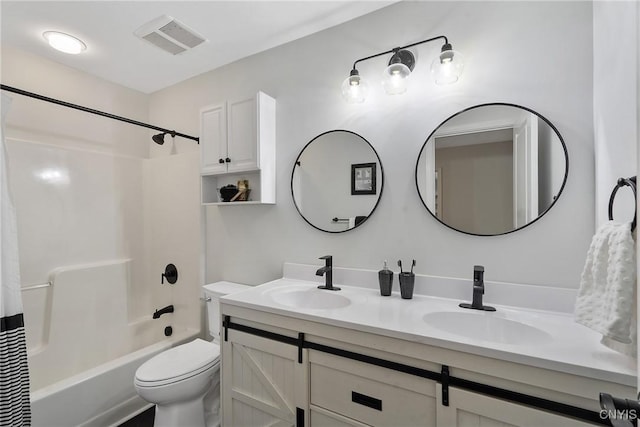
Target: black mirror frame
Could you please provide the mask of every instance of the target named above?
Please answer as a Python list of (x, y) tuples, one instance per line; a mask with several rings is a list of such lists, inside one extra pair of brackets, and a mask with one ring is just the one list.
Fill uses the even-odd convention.
[[(563, 137), (556, 127), (544, 116), (537, 112), (529, 108), (520, 105), (509, 103), (496, 102), (494, 103), (487, 103), (475, 105), (464, 109), (450, 116), (440, 123), (430, 134), (422, 146), (417, 158), (415, 172), (415, 178), (416, 190), (422, 203), (431, 216), (439, 222), (450, 229), (467, 235), (487, 237), (498, 236), (512, 233), (523, 229), (535, 223), (541, 218), (554, 206), (564, 190), (568, 178), (569, 168), (569, 159), (567, 147)], [(566, 168), (562, 184), (554, 200), (545, 211), (539, 214), (537, 218), (523, 226), (503, 233), (491, 234), (479, 234), (461, 230), (447, 224), (438, 218), (428, 207), (420, 192), (418, 177), (418, 170), (421, 157), (429, 141), (443, 124), (455, 117), (470, 110), (488, 106), (505, 106), (518, 108), (527, 111), (536, 115), (544, 121), (556, 134), (559, 138), (564, 152)]]
[[(320, 231), (333, 234), (344, 233), (356, 229), (366, 222), (375, 211), (381, 200), (384, 188), (384, 171), (381, 159), (376, 150), (368, 140), (356, 132), (342, 129), (334, 129), (322, 133), (316, 136), (305, 145), (297, 156), (292, 169), (290, 186), (292, 199), (296, 210), (305, 221), (314, 228)], [(300, 165), (300, 158), (307, 147), (317, 139), (325, 135), (334, 132), (345, 132), (357, 136), (369, 145), (376, 157), (380, 168), (379, 175), (380, 187), (380, 191), (376, 202), (372, 209), (366, 218), (352, 228), (338, 231), (325, 230), (313, 224), (304, 216), (296, 202), (293, 185), (293, 181), (296, 167)]]

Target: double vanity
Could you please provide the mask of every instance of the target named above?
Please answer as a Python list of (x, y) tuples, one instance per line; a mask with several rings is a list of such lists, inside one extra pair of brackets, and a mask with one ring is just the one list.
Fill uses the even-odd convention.
[[(566, 290), (523, 285), (507, 285), (519, 291), (506, 295), (504, 284), (487, 282), (485, 299), (498, 309), (494, 312), (460, 308), (458, 303), (471, 301), (473, 282), (417, 275), (414, 299), (400, 299), (396, 282), (392, 296), (380, 296), (375, 271), (334, 268), (333, 277), (341, 291), (317, 289), (326, 279), (315, 276), (317, 266), (285, 264), (283, 278), (222, 298), (222, 351), (223, 425), (368, 426), (457, 426), (500, 425), (556, 426), (609, 425), (601, 416), (598, 398), (600, 391), (631, 399), (635, 396), (635, 361), (600, 345), (600, 335), (574, 322), (568, 311), (572, 297)], [(535, 292), (542, 292), (556, 302), (559, 311), (544, 311), (528, 303), (537, 300)]]
[[(606, 411), (600, 410), (600, 392), (634, 400), (636, 383), (636, 361), (603, 346), (598, 334), (574, 322), (572, 314), (577, 290), (486, 281), (482, 289), (480, 267), (467, 280), (411, 274), (410, 291), (396, 287), (390, 296), (381, 295), (376, 271), (332, 267), (328, 256), (324, 267), (285, 263), (283, 278), (221, 298), (222, 386), (222, 426), (469, 426), (565, 426), (610, 425)], [(536, 222), (553, 207), (563, 191), (568, 175), (568, 153), (562, 136), (548, 119), (528, 108), (511, 104), (494, 103), (474, 106), (452, 115), (433, 131), (421, 149), (415, 167), (416, 190), (423, 205), (435, 219), (453, 231), (475, 236), (492, 236), (516, 232)], [(383, 164), (374, 147), (363, 137), (348, 130), (333, 130), (318, 135), (305, 145), (293, 164), (290, 188), (295, 208), (310, 226), (325, 233), (343, 233), (363, 225), (379, 206), (385, 183)]]

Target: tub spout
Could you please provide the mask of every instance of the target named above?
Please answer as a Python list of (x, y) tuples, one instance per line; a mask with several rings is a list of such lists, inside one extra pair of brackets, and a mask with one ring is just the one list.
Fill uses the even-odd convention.
[(161, 315), (168, 313), (173, 313), (174, 311), (174, 307), (173, 305), (169, 305), (159, 310), (155, 310), (155, 311), (153, 314), (153, 319), (157, 319), (160, 318)]

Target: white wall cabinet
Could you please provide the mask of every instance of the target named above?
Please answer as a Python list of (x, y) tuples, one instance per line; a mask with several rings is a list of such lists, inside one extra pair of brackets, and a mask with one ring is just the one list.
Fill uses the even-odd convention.
[(259, 203), (275, 203), (275, 136), (276, 104), (274, 99), (260, 91), (252, 97), (235, 99), (202, 108), (200, 112), (200, 130), (202, 197), (202, 204), (223, 204), (219, 198), (218, 189), (225, 185), (236, 184), (238, 180), (247, 179), (251, 189), (250, 200)]

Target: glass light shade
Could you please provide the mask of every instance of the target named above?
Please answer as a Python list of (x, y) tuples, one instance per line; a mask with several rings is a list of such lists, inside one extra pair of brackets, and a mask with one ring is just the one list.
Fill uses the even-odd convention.
[(47, 41), (51, 47), (62, 52), (70, 54), (78, 54), (86, 50), (86, 45), (80, 40), (70, 35), (64, 33), (53, 31), (48, 31), (43, 33), (43, 36)]
[(369, 87), (368, 83), (358, 75), (351, 75), (346, 78), (342, 84), (342, 95), (345, 100), (349, 103), (360, 103), (364, 102), (367, 96)]
[(444, 50), (439, 56), (435, 58), (431, 65), (431, 72), (436, 84), (440, 85), (451, 84), (457, 82), (461, 75), (464, 68), (463, 56), (459, 52), (452, 50)]
[(407, 91), (407, 87), (408, 79), (411, 74), (411, 70), (407, 66), (400, 62), (393, 63), (387, 67), (383, 73), (383, 79), (382, 81), (383, 87), (386, 93), (391, 95), (396, 94), (401, 94)]

